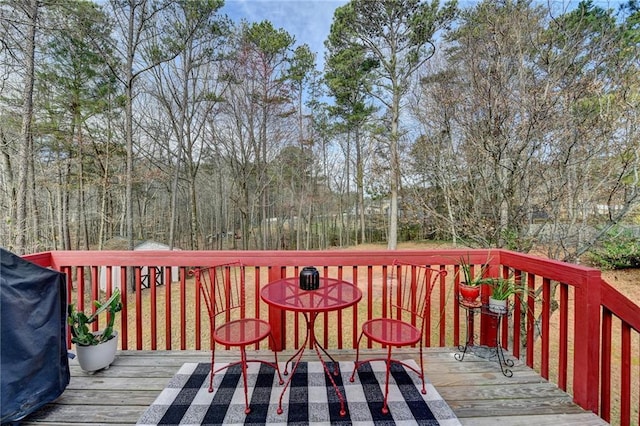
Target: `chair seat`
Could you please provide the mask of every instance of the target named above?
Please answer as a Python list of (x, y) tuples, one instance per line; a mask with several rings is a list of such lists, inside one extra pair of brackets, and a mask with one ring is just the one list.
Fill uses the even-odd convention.
[(367, 321), (363, 324), (362, 332), (368, 337), (379, 343), (402, 346), (411, 345), (419, 342), (421, 338), (420, 330), (414, 326), (406, 322), (395, 319), (380, 318)]
[(257, 342), (265, 338), (270, 334), (271, 328), (269, 323), (263, 320), (252, 318), (245, 318), (231, 321), (220, 326), (214, 331), (214, 337), (215, 341), (223, 345), (238, 346), (243, 346)]

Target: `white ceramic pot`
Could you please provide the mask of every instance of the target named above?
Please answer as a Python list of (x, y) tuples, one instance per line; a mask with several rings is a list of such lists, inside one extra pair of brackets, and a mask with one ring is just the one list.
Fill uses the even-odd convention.
[(81, 369), (85, 371), (92, 372), (109, 367), (112, 362), (114, 361), (117, 348), (118, 338), (118, 332), (114, 330), (112, 339), (97, 345), (84, 346), (76, 344), (76, 352)]
[(489, 310), (492, 312), (500, 314), (506, 314), (507, 312), (507, 300), (498, 300), (491, 297), (489, 297)]

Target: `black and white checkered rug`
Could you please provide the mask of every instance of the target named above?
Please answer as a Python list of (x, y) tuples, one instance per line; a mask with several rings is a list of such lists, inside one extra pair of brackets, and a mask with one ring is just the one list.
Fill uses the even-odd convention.
[(431, 384), (427, 382), (427, 395), (420, 394), (421, 385), (417, 376), (398, 365), (392, 365), (389, 393), (389, 415), (381, 414), (384, 388), (385, 366), (384, 362), (374, 362), (361, 367), (353, 383), (348, 381), (353, 367), (353, 362), (340, 362), (340, 376), (334, 377), (347, 403), (347, 414), (343, 418), (339, 415), (340, 403), (320, 362), (303, 363), (298, 368), (283, 398), (283, 414), (277, 415), (278, 401), (284, 385), (279, 385), (273, 369), (258, 363), (250, 363), (248, 380), (251, 414), (244, 415), (244, 396), (240, 367), (236, 365), (214, 376), (214, 393), (208, 393), (209, 363), (185, 363), (153, 403), (139, 419), (138, 425), (178, 424), (183, 425), (197, 425), (238, 424), (251, 425), (276, 424), (303, 425), (309, 424), (342, 425), (460, 425), (453, 412)]

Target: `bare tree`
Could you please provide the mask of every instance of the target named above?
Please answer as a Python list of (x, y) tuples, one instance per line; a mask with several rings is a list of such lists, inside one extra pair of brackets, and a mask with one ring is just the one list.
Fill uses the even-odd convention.
[[(432, 160), (428, 165), (436, 171), (428, 180), (442, 190), (442, 201), (434, 204), (431, 215), (454, 234), (472, 244), (507, 247), (526, 252), (538, 243), (548, 248), (550, 256), (573, 261), (639, 202), (636, 167), (637, 137), (628, 125), (628, 109), (623, 102), (613, 104), (611, 94), (622, 93), (628, 86), (605, 66), (616, 57), (616, 47), (624, 43), (610, 14), (595, 7), (574, 11), (558, 19), (549, 21), (546, 9), (521, 2), (484, 2), (462, 14), (462, 24), (448, 36), (452, 45), (443, 68), (423, 80), (419, 121), (426, 123), (423, 149), (431, 149)], [(598, 212), (598, 205), (606, 206), (607, 219)], [(444, 176), (451, 181), (447, 184), (437, 179)], [(596, 221), (604, 226), (594, 233)]]

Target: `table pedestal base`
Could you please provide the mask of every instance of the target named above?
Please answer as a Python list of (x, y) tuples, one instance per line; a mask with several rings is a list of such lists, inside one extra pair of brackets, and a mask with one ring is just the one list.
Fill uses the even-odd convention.
[[(340, 416), (346, 416), (345, 400), (343, 396), (334, 380), (333, 375), (337, 376), (340, 374), (338, 364), (320, 343), (318, 343), (315, 337), (314, 326), (318, 313), (311, 313), (308, 315), (303, 312), (307, 326), (307, 334), (303, 343), (297, 351), (285, 362), (285, 368), (283, 373), (285, 376), (289, 375), (288, 370), (289, 363), (292, 364), (291, 374), (286, 382), (279, 399), (277, 414), (282, 414), (282, 399), (295, 373), (303, 355), (307, 345), (309, 343), (316, 353), (321, 363), (326, 374), (329, 378), (338, 398), (340, 402)], [(330, 359), (333, 365), (333, 372), (330, 371), (322, 356), (321, 350)]]
[(499, 334), (501, 319), (507, 314), (495, 313), (490, 314), (496, 322), (496, 330), (495, 347), (483, 345), (476, 345), (474, 341), (474, 317), (476, 313), (481, 312), (486, 308), (476, 305), (469, 306), (461, 303), (461, 306), (464, 307), (467, 314), (467, 339), (464, 346), (462, 345), (458, 346), (459, 353), (454, 354), (454, 358), (459, 361), (463, 360), (467, 352), (472, 352), (479, 357), (492, 360), (496, 357), (503, 375), (507, 377), (512, 377), (513, 373), (511, 369), (514, 365), (513, 359), (506, 359), (500, 341)]

